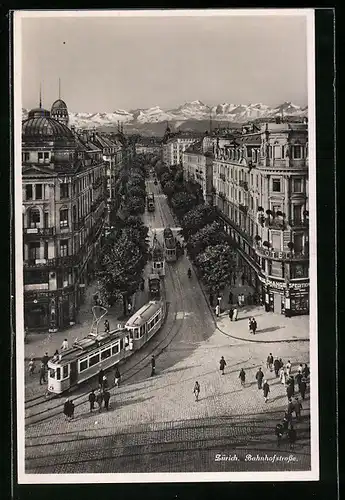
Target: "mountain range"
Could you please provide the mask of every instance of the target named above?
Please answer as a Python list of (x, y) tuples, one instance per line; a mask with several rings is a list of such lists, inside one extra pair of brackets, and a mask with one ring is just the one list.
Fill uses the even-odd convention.
[[(308, 108), (299, 106), (287, 101), (274, 108), (261, 103), (247, 104), (238, 104), (224, 103), (213, 106), (205, 104), (199, 100), (185, 103), (174, 109), (164, 110), (158, 106), (127, 111), (119, 109), (112, 112), (106, 112), (90, 113), (69, 111), (70, 124), (78, 128), (116, 128), (119, 121), (124, 124), (124, 130), (131, 133), (160, 129), (168, 121), (171, 128), (176, 129), (188, 124), (192, 129), (194, 125), (199, 128), (202, 123), (209, 122), (211, 117), (213, 122), (225, 122), (231, 124), (239, 124), (258, 119), (273, 118), (280, 115), (297, 117), (301, 118), (308, 115)], [(28, 110), (23, 109), (23, 120), (27, 117)]]

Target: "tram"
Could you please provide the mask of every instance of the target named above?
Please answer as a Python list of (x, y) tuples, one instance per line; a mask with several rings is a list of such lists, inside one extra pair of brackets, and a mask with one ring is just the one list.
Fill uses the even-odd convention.
[(153, 241), (152, 250), (152, 268), (151, 270), (152, 274), (157, 274), (161, 277), (165, 277), (165, 266), (164, 251), (155, 234)]
[(168, 227), (163, 230), (164, 246), (165, 260), (168, 262), (175, 262), (177, 259), (177, 251), (176, 238), (175, 240), (172, 230)]
[(155, 206), (154, 195), (153, 193), (149, 193), (147, 196), (147, 208), (149, 212), (155, 211)]
[(148, 277), (148, 285), (150, 296), (153, 298), (159, 298), (160, 296), (160, 276), (157, 274), (150, 274)]
[(141, 347), (158, 331), (165, 319), (165, 303), (162, 299), (158, 301), (151, 301), (134, 314), (127, 322), (124, 328), (119, 328), (109, 332), (91, 333), (82, 339), (76, 340), (70, 348), (65, 350), (60, 353), (57, 360), (48, 360), (48, 393), (60, 394), (95, 376), (101, 369), (106, 370), (118, 363), (120, 360), (130, 356), (133, 352)]

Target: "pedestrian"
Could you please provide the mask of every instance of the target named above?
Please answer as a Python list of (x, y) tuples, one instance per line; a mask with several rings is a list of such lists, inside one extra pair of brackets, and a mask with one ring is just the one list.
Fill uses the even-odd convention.
[(268, 395), (270, 391), (270, 388), (268, 383), (267, 380), (264, 380), (263, 388), (263, 392), (265, 401), (266, 403), (268, 399)]
[(229, 292), (228, 303), (230, 305), (232, 305), (233, 301), (233, 294), (231, 291)]
[(151, 360), (151, 377), (155, 375), (155, 367), (156, 369), (155, 357), (156, 356), (152, 355)]
[(305, 364), (302, 371), (302, 374), (306, 380), (307, 380), (310, 374), (310, 370), (307, 364)]
[(35, 363), (33, 358), (31, 358), (28, 365), (29, 367), (29, 375), (30, 375), (34, 374), (35, 368)]
[(288, 401), (287, 411), (288, 417), (289, 415), (292, 419), (292, 414), (295, 410), (295, 405), (292, 399), (290, 398)]
[(288, 438), (290, 445), (290, 449), (293, 449), (297, 438), (297, 434), (295, 429), (294, 428), (292, 424), (291, 424), (289, 429), (288, 432)]
[(69, 406), (69, 415), (70, 419), (73, 419), (74, 418), (74, 414), (75, 406), (73, 402), (74, 401), (70, 401)]
[(98, 405), (99, 409), (99, 412), (101, 412), (103, 399), (103, 395), (101, 391), (102, 390), (99, 390), (96, 396), (96, 401)]
[(200, 386), (199, 382), (197, 381), (196, 380), (194, 387), (193, 392), (195, 396), (195, 401), (197, 402), (199, 400)]
[(214, 299), (213, 294), (210, 293), (209, 297), (209, 301), (212, 308), (214, 304)]
[(294, 409), (295, 411), (296, 420), (300, 420), (301, 416), (301, 411), (303, 408), (301, 402), (297, 396), (295, 399)]
[(253, 335), (255, 335), (257, 328), (257, 323), (255, 318), (253, 316), (252, 321), (252, 329)]
[(98, 374), (98, 382), (100, 389), (102, 386), (104, 374), (104, 370), (101, 368)]
[(108, 382), (107, 378), (104, 374), (102, 381), (102, 389), (105, 390), (107, 389), (109, 385)]
[(241, 380), (241, 385), (244, 386), (245, 384), (246, 373), (245, 372), (243, 368), (242, 367), (239, 374), (240, 382)]
[(39, 373), (39, 382), (41, 386), (43, 381), (43, 383), (46, 383), (45, 372), (46, 374), (46, 369), (44, 364), (42, 363), (41, 362)]
[(275, 432), (277, 439), (277, 446), (280, 447), (281, 440), (283, 436), (284, 430), (282, 423), (279, 423), (276, 425)]
[(132, 308), (132, 306), (130, 302), (128, 302), (127, 311), (128, 309), (128, 314), (130, 315)]
[(281, 369), (284, 365), (283, 360), (282, 362), (282, 358), (279, 359), (280, 367)]
[(61, 350), (67, 350), (68, 348), (68, 340), (65, 338), (62, 343), (61, 348)]
[(290, 360), (287, 361), (289, 362), (287, 362), (285, 367), (286, 369), (287, 376), (289, 376), (291, 371), (291, 367), (292, 367)]
[(267, 358), (267, 367), (272, 373), (273, 369), (273, 363), (274, 359), (272, 353), (269, 353), (268, 357)]
[(301, 363), (298, 368), (298, 373), (302, 374), (303, 370), (303, 366)]
[(242, 303), (242, 299), (241, 294), (238, 294), (237, 301), (239, 307), (241, 307)]
[(233, 321), (237, 321), (238, 313), (238, 309), (235, 307), (233, 311)]
[(288, 427), (289, 425), (292, 421), (292, 415), (287, 412), (286, 411), (283, 419), (282, 422), (284, 432), (286, 432), (288, 431)]
[(67, 398), (64, 404), (63, 411), (63, 412), (65, 416), (65, 420), (69, 420), (70, 416), (70, 405), (69, 398)]
[(44, 356), (42, 358), (42, 362), (44, 365), (46, 369), (49, 359), (49, 357), (47, 351)]
[(89, 398), (90, 407), (90, 411), (91, 413), (94, 409), (94, 405), (96, 400), (96, 396), (94, 392), (94, 389), (92, 389), (91, 393), (89, 395), (88, 400)]
[(301, 371), (297, 371), (299, 372), (297, 373), (295, 379), (298, 386), (298, 391), (300, 394), (301, 390), (301, 382), (303, 377)]
[(104, 322), (104, 330), (107, 334), (108, 333), (110, 332), (110, 328), (109, 321), (106, 319)]
[(231, 308), (230, 307), (229, 313), (229, 317), (231, 321), (233, 320), (234, 310)]
[(245, 304), (245, 296), (242, 292), (241, 297), (241, 306), (244, 306)]
[(219, 305), (220, 306), (222, 298), (220, 295), (218, 295), (217, 300), (217, 305)]
[(248, 325), (249, 333), (253, 333), (252, 332), (253, 319), (251, 316), (248, 321)]
[(105, 390), (103, 393), (104, 406), (107, 411), (109, 410), (110, 393), (109, 391)]
[(280, 363), (277, 357), (274, 361), (274, 366), (275, 376), (278, 377), (279, 375), (280, 365)]
[(288, 400), (292, 399), (293, 395), (293, 389), (291, 385), (292, 384), (289, 384), (286, 389), (286, 393)]
[(224, 375), (224, 371), (226, 364), (226, 362), (223, 356), (222, 356), (219, 363), (220, 363), (220, 370), (222, 373), (222, 375)]
[(306, 386), (307, 388), (306, 379), (304, 378), (302, 378), (300, 385), (300, 394), (302, 398), (303, 401), (305, 398)]
[(294, 397), (295, 391), (295, 380), (293, 375), (291, 375), (288, 380), (288, 384), (291, 386), (292, 394)]
[(121, 375), (120, 374), (118, 366), (115, 367), (115, 372), (114, 385), (117, 387), (119, 387)]
[(52, 362), (54, 362), (58, 361), (59, 357), (59, 353), (57, 348), (52, 358)]
[(261, 367), (260, 367), (256, 374), (256, 378), (258, 386), (258, 389), (261, 390), (262, 388), (263, 374)]
[(286, 377), (287, 379), (286, 372), (284, 366), (280, 368), (280, 370), (279, 374), (281, 383), (285, 386), (286, 382)]
[(220, 307), (218, 303), (215, 309), (216, 316), (219, 317), (220, 313)]

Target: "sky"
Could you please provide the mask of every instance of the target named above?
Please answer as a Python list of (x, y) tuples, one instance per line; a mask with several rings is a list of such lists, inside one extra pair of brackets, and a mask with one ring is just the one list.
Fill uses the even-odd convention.
[(61, 79), (61, 96), (66, 102), (71, 112), (111, 112), (117, 109), (129, 110), (159, 106), (163, 109), (171, 109), (187, 102), (199, 99), (209, 105), (224, 103), (246, 104), (260, 102), (274, 107), (287, 100), (301, 106), (307, 105), (307, 47), (306, 18), (302, 16), (264, 16), (229, 17), (150, 17), (22, 18), (22, 106), (29, 109), (37, 106), (39, 101), (39, 88), (41, 82), (43, 107), (50, 108), (53, 101), (58, 98), (59, 78)]

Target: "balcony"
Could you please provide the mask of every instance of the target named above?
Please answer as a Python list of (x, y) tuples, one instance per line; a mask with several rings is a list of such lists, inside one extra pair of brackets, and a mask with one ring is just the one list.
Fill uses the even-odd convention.
[(240, 180), (239, 182), (239, 186), (243, 188), (246, 191), (248, 191), (248, 182), (246, 181)]
[(307, 218), (299, 218), (295, 219), (289, 219), (288, 222), (290, 226), (295, 228), (298, 227), (305, 228), (309, 227), (309, 219)]
[(283, 261), (287, 260), (302, 261), (309, 261), (309, 252), (289, 252), (277, 251), (270, 249), (268, 249), (262, 246), (256, 246), (255, 249), (256, 253), (262, 257), (266, 258), (270, 258), (273, 260), (278, 260)]
[(286, 229), (286, 222), (283, 218), (277, 217), (267, 217), (265, 220), (265, 226), (271, 229), (284, 230)]
[(50, 237), (55, 236), (55, 227), (45, 228), (40, 228), (36, 227), (38, 228), (24, 228), (24, 235), (27, 236), (42, 237)]
[(70, 267), (76, 265), (79, 257), (76, 255), (72, 256), (66, 256), (49, 259), (29, 259), (24, 261), (24, 268), (49, 268), (66, 267)]

